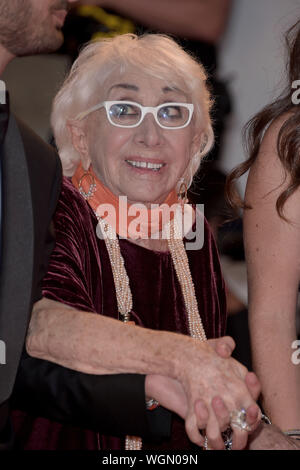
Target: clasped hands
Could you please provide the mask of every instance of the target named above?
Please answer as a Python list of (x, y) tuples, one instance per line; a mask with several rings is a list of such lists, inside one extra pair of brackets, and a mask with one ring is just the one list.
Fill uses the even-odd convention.
[[(196, 339), (191, 348), (186, 348), (176, 371), (176, 379), (159, 375), (147, 375), (146, 380), (146, 395), (153, 397), (163, 406), (176, 413), (184, 419), (187, 435), (192, 442), (200, 446), (204, 446), (204, 435), (206, 435), (210, 449), (221, 450), (225, 448), (221, 433), (229, 427), (232, 419), (231, 413), (242, 409), (246, 411), (245, 421), (252, 433), (257, 428), (261, 420), (261, 413), (256, 401), (260, 393), (260, 384), (255, 374), (249, 371), (231, 356), (235, 346), (233, 339), (229, 337), (225, 337), (201, 343)], [(232, 426), (232, 449), (236, 450), (246, 448), (249, 432), (236, 426)]]

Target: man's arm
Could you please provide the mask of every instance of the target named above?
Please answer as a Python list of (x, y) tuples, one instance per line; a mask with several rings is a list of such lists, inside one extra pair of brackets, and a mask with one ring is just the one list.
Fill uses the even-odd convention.
[(41, 416), (55, 421), (101, 432), (108, 435), (121, 436), (128, 434), (159, 438), (169, 436), (170, 426), (170, 413), (162, 409), (157, 413), (160, 413), (159, 427), (152, 427), (150, 412), (146, 412), (145, 399), (145, 376), (132, 374), (106, 375), (101, 376), (85, 374), (71, 370), (50, 362), (30, 357), (24, 352), (18, 372), (12, 398), (12, 408), (23, 410), (34, 416)]
[(225, 28), (231, 5), (231, 0), (130, 0), (80, 0), (80, 4), (96, 5), (114, 10), (115, 12), (128, 17), (150, 28), (182, 37), (201, 40), (214, 43), (219, 40)]
[(287, 436), (276, 426), (262, 423), (260, 427), (256, 429), (254, 433), (250, 436), (249, 441), (248, 449), (251, 450), (300, 450), (300, 440), (291, 438)]

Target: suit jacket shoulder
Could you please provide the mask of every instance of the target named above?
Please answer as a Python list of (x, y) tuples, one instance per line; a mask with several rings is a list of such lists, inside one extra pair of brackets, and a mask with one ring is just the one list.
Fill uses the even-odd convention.
[(54, 240), (50, 225), (60, 191), (61, 171), (59, 159), (54, 150), (46, 144), (25, 125), (18, 121), (11, 113), (3, 149), (2, 173), (3, 177), (2, 252), (2, 260), (0, 284), (0, 323), (1, 339), (6, 343), (6, 364), (0, 365), (0, 403), (4, 401), (10, 396), (22, 350), (29, 317), (33, 302), (41, 296), (41, 280), (46, 271), (48, 258), (54, 245)]

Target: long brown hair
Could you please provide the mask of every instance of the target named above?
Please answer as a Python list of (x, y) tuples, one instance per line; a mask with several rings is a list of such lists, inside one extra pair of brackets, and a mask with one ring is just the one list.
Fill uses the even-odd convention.
[[(264, 108), (247, 123), (244, 129), (244, 141), (246, 150), (249, 157), (246, 161), (236, 167), (228, 176), (226, 186), (226, 195), (230, 204), (235, 208), (240, 207), (247, 209), (252, 208), (240, 199), (233, 182), (249, 170), (257, 157), (264, 133), (268, 126), (277, 118), (283, 115), (287, 114), (287, 118), (279, 131), (277, 142), (277, 150), (279, 158), (287, 175), (289, 175), (289, 185), (279, 196), (276, 202), (276, 208), (279, 216), (285, 219), (283, 215), (283, 207), (288, 198), (293, 194), (300, 185), (300, 104), (298, 107), (293, 96), (298, 91), (293, 88), (293, 82), (300, 79), (300, 19), (296, 24), (289, 29), (286, 35), (286, 42), (289, 53), (289, 57), (287, 65), (288, 85), (278, 98)], [(300, 91), (297, 93), (300, 98)]]

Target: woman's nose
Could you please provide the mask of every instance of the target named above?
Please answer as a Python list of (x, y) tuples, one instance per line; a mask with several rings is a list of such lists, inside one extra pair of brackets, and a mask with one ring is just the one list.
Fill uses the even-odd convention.
[(152, 146), (156, 146), (160, 145), (163, 139), (163, 130), (155, 120), (154, 116), (150, 113), (147, 113), (144, 118), (140, 125), (136, 129), (136, 138), (138, 142), (150, 147)]

